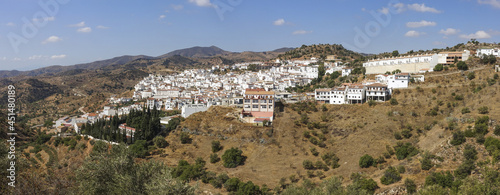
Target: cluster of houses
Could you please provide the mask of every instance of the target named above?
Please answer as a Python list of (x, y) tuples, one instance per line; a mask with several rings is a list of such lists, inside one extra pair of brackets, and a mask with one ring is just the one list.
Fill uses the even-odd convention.
[(498, 48), (486, 47), (482, 47), (484, 48), (480, 48), (476, 50), (476, 56), (478, 57), (482, 57), (484, 55), (492, 55), (496, 57), (500, 57), (500, 49)]
[[(400, 74), (388, 75), (379, 75), (375, 76), (375, 80), (368, 80), (361, 84), (357, 84), (345, 83), (338, 87), (317, 89), (315, 91), (315, 99), (318, 103), (333, 104), (357, 104), (372, 100), (375, 101), (386, 101), (390, 99), (393, 89), (402, 88), (407, 88), (411, 78), (410, 74), (406, 73), (398, 73)], [(419, 75), (415, 75), (419, 80), (423, 82), (424, 77)]]

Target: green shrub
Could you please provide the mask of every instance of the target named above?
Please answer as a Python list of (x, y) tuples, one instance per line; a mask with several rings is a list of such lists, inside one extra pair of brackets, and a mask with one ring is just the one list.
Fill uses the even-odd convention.
[(213, 153), (210, 155), (210, 163), (216, 163), (220, 161), (220, 159), (217, 154)]
[(469, 72), (467, 76), (468, 79), (471, 80), (475, 78), (475, 73), (473, 72)]
[(457, 131), (453, 133), (452, 140), (449, 142), (453, 145), (459, 145), (465, 142), (466, 141), (465, 134), (465, 133), (461, 131)]
[(435, 71), (442, 71), (444, 69), (442, 64), (438, 64), (432, 69)]
[[(375, 190), (379, 188), (379, 187), (376, 182), (372, 179), (367, 178), (364, 176), (358, 173), (352, 173), (351, 175), (351, 179), (353, 182), (353, 184), (347, 188), (364, 190), (370, 194), (374, 194)], [(346, 193), (349, 194), (360, 194), (358, 193)], [(337, 193), (333, 193), (331, 194), (335, 194)]]
[(425, 180), (425, 186), (439, 185), (440, 186), (444, 188), (448, 188), (452, 187), (453, 181), (454, 183), (454, 178), (450, 171), (446, 171), (448, 172), (434, 172), (427, 176)]
[(465, 159), (468, 160), (475, 160), (477, 159), (477, 155), (478, 153), (475, 148), (474, 146), (467, 144), (464, 149), (463, 154)]
[(374, 164), (374, 160), (373, 157), (367, 154), (366, 154), (361, 157), (360, 156), (359, 165), (362, 168), (367, 168), (373, 165)]
[(182, 132), (180, 135), (180, 139), (182, 144), (188, 144), (192, 142), (192, 140), (187, 132)]
[(401, 174), (405, 173), (406, 171), (405, 167), (403, 165), (399, 165), (397, 168), (398, 172)]
[(331, 151), (329, 151), (322, 155), (322, 157), (323, 161), (329, 166), (333, 169), (337, 168), (341, 165), (337, 162), (339, 162), (339, 158)]
[(387, 185), (400, 181), (402, 177), (401, 177), (399, 173), (394, 167), (390, 166), (389, 166), (385, 171), (383, 175), (380, 180), (382, 184)]
[(400, 132), (394, 132), (394, 136), (396, 140), (400, 140), (403, 139), (403, 138)]
[(224, 188), (229, 192), (237, 191), (240, 183), (242, 182), (237, 178), (231, 178), (227, 180), (224, 184)]
[(212, 149), (212, 152), (215, 153), (223, 149), (223, 147), (219, 141), (212, 141), (211, 145)]
[(494, 128), (494, 134), (498, 136), (500, 136), (500, 125), (496, 125)]
[(417, 148), (415, 147), (410, 143), (404, 143), (399, 142), (394, 148), (395, 150), (396, 156), (398, 160), (402, 160), (408, 157), (416, 156), (415, 155), (419, 152)]
[(319, 152), (315, 149), (317, 148), (312, 147), (310, 150), (312, 155), (317, 156), (319, 155)]
[(304, 159), (303, 164), (304, 169), (311, 170), (315, 168), (313, 162), (309, 160), (305, 160)]
[(391, 98), (390, 103), (392, 105), (398, 105), (398, 103), (397, 99), (393, 98)]
[(408, 129), (404, 129), (401, 131), (401, 135), (406, 138), (406, 139), (411, 138), (412, 134), (410, 130)]
[(404, 182), (404, 185), (406, 189), (408, 194), (412, 194), (416, 192), (417, 188), (417, 187), (414, 181), (410, 179), (406, 178)]
[(153, 140), (153, 144), (154, 143), (156, 147), (160, 148), (164, 148), (164, 147), (168, 146), (168, 142), (166, 141), (164, 137), (160, 136), (156, 136)]
[(130, 145), (129, 148), (132, 154), (137, 157), (140, 158), (144, 158), (148, 153), (147, 147), (147, 143), (146, 140), (137, 140), (133, 143), (135, 144)]
[(225, 151), (226, 152), (222, 155), (222, 159), (224, 163), (224, 167), (229, 168), (234, 168), (238, 166), (243, 164), (246, 159), (246, 156), (243, 156), (242, 153), (243, 153), (242, 150), (233, 147), (233, 148), (230, 149)]
[(468, 107), (464, 107), (461, 111), (462, 114), (470, 113), (470, 109)]
[(488, 114), (489, 112), (489, 108), (487, 106), (483, 106), (479, 108), (478, 107), (478, 112), (481, 114)]

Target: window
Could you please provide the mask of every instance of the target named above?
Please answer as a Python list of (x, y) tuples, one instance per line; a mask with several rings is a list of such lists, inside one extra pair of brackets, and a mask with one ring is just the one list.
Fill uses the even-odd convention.
[(262, 110), (263, 109), (266, 109), (268, 107), (265, 105), (261, 105)]
[(274, 100), (269, 100), (269, 103), (272, 103), (273, 101)]
[(269, 105), (269, 109), (272, 109), (273, 106), (271, 105)]
[(244, 108), (250, 108), (250, 105), (244, 105)]
[(258, 103), (258, 101), (259, 100), (256, 99), (252, 100), (252, 103)]
[(266, 100), (261, 100), (260, 104), (261, 103), (266, 103)]
[(252, 108), (258, 108), (258, 105), (252, 105)]
[(250, 103), (250, 99), (245, 99), (245, 103)]

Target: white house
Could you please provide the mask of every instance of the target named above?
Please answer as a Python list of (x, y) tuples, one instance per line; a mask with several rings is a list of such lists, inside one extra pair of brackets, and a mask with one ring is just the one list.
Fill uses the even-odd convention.
[(343, 77), (346, 76), (350, 75), (353, 69), (349, 67), (344, 67), (346, 68), (342, 68), (342, 75)]
[(346, 87), (336, 87), (332, 89), (330, 97), (330, 104), (345, 104), (346, 102)]
[(181, 110), (181, 116), (185, 118), (193, 114), (198, 112), (207, 111), (210, 106), (210, 103), (209, 105), (201, 104), (186, 104), (188, 105), (184, 105)]
[(315, 92), (315, 100), (319, 103), (325, 103), (329, 104), (330, 103), (331, 95), (331, 89), (329, 88), (324, 88), (322, 89), (316, 89)]
[(497, 57), (500, 57), (500, 50), (497, 48), (481, 48), (476, 50), (476, 56), (481, 57), (484, 55), (493, 55)]
[(411, 76), (407, 73), (401, 73), (399, 74), (391, 75), (387, 76), (387, 84), (389, 89), (403, 88), (407, 88), (409, 83), (410, 77)]
[(373, 83), (375, 84), (367, 85), (365, 86), (366, 96), (366, 100), (383, 101), (387, 101), (389, 98), (389, 91), (387, 87), (387, 85), (384, 85), (380, 83)]
[(348, 87), (346, 95), (347, 103), (352, 104), (363, 103), (365, 99), (365, 90), (362, 84), (352, 84), (349, 86)]

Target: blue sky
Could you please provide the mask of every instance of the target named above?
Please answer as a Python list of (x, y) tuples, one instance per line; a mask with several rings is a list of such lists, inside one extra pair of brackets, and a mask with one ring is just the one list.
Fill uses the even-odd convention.
[(209, 46), (214, 45), (229, 51), (266, 51), (284, 47), (298, 47), (303, 44), (336, 43), (354, 51), (368, 53), (376, 53), (397, 50), (401, 53), (411, 50), (441, 48), (466, 42), (474, 37), (481, 42), (500, 42), (500, 0), (417, 1), (393, 0), (384, 1), (334, 0), (294, 1), (284, 0), (104, 0), (1, 0), (0, 5), (0, 70), (28, 70), (51, 65), (70, 65), (101, 60), (123, 55), (144, 55), (157, 56), (178, 49), (196, 46)]

